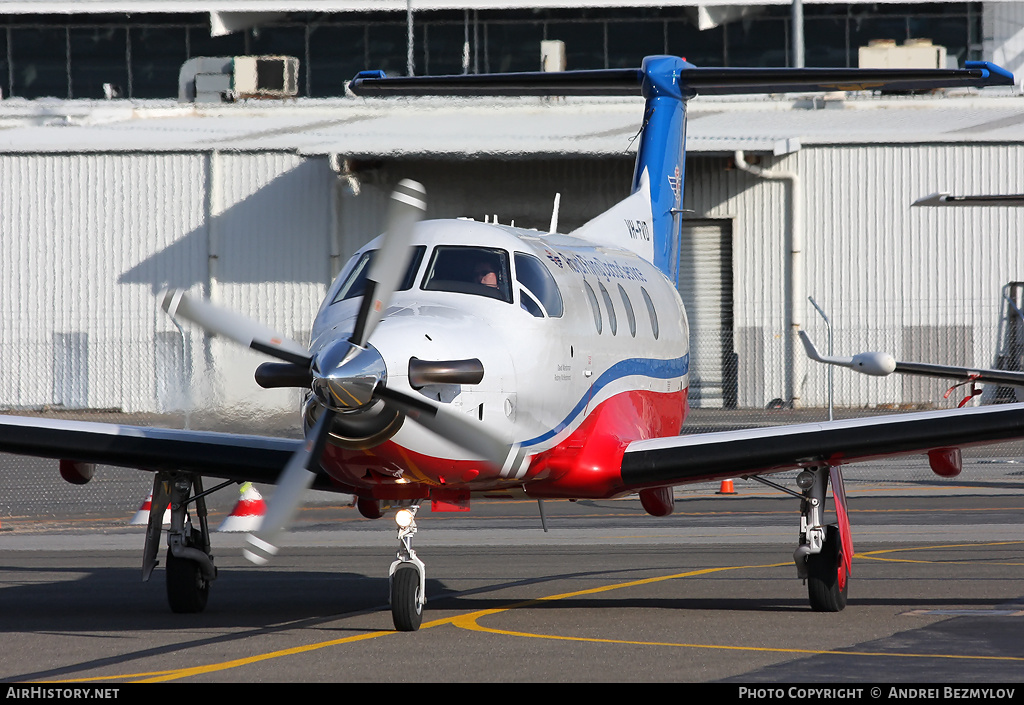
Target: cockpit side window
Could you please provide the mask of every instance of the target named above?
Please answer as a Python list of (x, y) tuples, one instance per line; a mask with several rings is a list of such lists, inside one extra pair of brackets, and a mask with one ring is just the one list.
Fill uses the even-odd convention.
[[(333, 300), (331, 304), (361, 296), (364, 292), (367, 277), (377, 250), (370, 250), (363, 253), (359, 260), (351, 270)], [(420, 266), (426, 247), (422, 245), (414, 247), (404, 276), (397, 289), (399, 292), (411, 289)]]
[(517, 252), (514, 256), (515, 260), (517, 280), (533, 297), (520, 295), (523, 308), (538, 316), (543, 315), (534, 312), (538, 303), (546, 313), (548, 317), (562, 317), (563, 307), (562, 299), (554, 279), (548, 270), (537, 258), (527, 254)]
[(421, 288), (431, 291), (444, 291), (477, 295), (501, 300), (508, 303), (512, 303), (510, 268), (508, 253), (504, 250), (469, 246), (436, 246)]

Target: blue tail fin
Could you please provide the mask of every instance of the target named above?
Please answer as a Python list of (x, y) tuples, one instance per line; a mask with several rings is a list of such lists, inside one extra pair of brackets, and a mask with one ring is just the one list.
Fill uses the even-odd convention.
[(648, 174), (653, 222), (653, 263), (674, 282), (678, 284), (679, 256), (679, 230), (681, 223), (681, 203), (685, 170), (686, 100), (694, 93), (680, 81), (683, 70), (695, 68), (681, 59), (668, 56), (655, 56), (644, 59), (642, 70), (643, 77), (641, 89), (646, 100), (641, 140), (635, 164), (632, 189), (635, 193), (641, 186), (642, 174)]

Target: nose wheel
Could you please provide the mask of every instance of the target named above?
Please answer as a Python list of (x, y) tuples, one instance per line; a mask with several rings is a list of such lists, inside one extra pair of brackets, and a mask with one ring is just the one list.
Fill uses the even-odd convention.
[(422, 619), (421, 583), (420, 572), (415, 565), (406, 563), (398, 566), (391, 578), (391, 606), (394, 626), (397, 631), (415, 631), (419, 629)]
[(415, 504), (399, 510), (396, 514), (396, 521), (398, 525), (398, 537), (400, 545), (396, 561), (392, 563), (389, 573), (390, 579), (390, 600), (394, 626), (397, 631), (417, 631), (421, 625), (423, 607), (426, 601), (425, 592), (425, 566), (418, 558), (412, 546), (412, 538), (418, 530), (414, 519), (419, 506)]

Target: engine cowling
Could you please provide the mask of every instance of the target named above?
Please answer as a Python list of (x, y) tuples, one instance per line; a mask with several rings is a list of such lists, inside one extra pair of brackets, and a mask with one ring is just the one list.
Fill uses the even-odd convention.
[[(405, 415), (399, 411), (385, 405), (381, 400), (377, 399), (366, 406), (356, 410), (336, 413), (331, 425), (327, 442), (340, 447), (353, 450), (363, 450), (377, 446), (393, 437), (401, 427), (405, 419)], [(313, 427), (323, 408), (312, 395), (307, 401), (304, 412), (306, 427)]]

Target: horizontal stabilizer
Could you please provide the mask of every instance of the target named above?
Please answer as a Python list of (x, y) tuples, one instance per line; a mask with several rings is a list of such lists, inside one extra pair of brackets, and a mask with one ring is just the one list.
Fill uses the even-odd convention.
[[(716, 95), (762, 93), (878, 90), (896, 91), (927, 90), (944, 87), (1012, 86), (1014, 82), (1012, 74), (989, 62), (966, 62), (965, 69), (750, 68), (702, 68), (687, 64), (679, 71), (678, 82), (692, 94)], [(350, 89), (360, 96), (398, 96), (431, 95), (486, 96), (557, 95), (561, 96), (636, 95), (644, 82), (644, 71), (638, 68), (555, 72), (534, 72), (412, 77), (387, 77), (380, 71), (360, 72), (350, 84)]]

